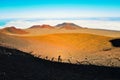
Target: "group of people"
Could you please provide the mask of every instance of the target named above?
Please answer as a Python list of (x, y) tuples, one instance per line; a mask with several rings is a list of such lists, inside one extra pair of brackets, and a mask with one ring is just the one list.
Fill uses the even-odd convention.
[[(57, 59), (58, 62), (62, 62), (61, 56), (59, 55)], [(46, 56), (45, 58), (47, 61), (48, 57), (48, 56)], [(50, 60), (53, 61), (54, 61), (54, 57)]]

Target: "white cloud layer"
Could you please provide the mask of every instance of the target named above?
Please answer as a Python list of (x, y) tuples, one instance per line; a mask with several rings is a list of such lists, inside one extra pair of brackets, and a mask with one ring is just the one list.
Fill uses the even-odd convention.
[(34, 25), (38, 25), (47, 24), (54, 26), (55, 25), (60, 24), (64, 22), (74, 23), (80, 26), (84, 27), (93, 28), (101, 29), (116, 30), (120, 30), (120, 21), (109, 21), (105, 20), (107, 21), (101, 20), (37, 20), (33, 21), (21, 20), (15, 20), (17, 21), (12, 21), (8, 22), (5, 26), (4, 24), (4, 27), (16, 26), (14, 27), (21, 28), (26, 28), (30, 27)]

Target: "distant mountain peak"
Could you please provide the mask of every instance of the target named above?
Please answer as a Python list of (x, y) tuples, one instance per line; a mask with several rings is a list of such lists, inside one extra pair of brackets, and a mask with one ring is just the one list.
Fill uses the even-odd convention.
[(34, 25), (29, 28), (40, 28), (42, 26), (40, 25)]
[(72, 29), (70, 30), (74, 29), (78, 29), (83, 28), (73, 23), (64, 22), (64, 23), (56, 25), (56, 27), (60, 27), (60, 29)]
[(1, 28), (1, 32), (7, 33), (18, 34), (24, 34), (29, 33), (21, 29), (16, 28), (15, 26), (10, 26), (12, 27), (6, 27), (2, 29)]
[(31, 27), (29, 28), (44, 28), (53, 29), (55, 27), (45, 24), (41, 25), (34, 25)]
[(12, 27), (6, 27), (2, 29), (16, 29), (16, 27), (14, 26), (10, 26)]
[(41, 28), (45, 28), (51, 29), (55, 28), (51, 26), (46, 24), (41, 25)]

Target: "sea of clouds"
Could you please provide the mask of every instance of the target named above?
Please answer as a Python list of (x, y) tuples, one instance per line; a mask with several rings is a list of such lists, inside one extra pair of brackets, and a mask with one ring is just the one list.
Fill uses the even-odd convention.
[(115, 30), (119, 30), (120, 32), (120, 20), (118, 17), (117, 19), (111, 18), (113, 19), (109, 18), (98, 18), (100, 19), (95, 18), (91, 18), (87, 19), (83, 18), (84, 19), (15, 19), (5, 20), (7, 21), (3, 24), (5, 25), (0, 25), (0, 28), (14, 26), (17, 28), (24, 28), (22, 29), (28, 28), (34, 25), (41, 25), (46, 24), (54, 26), (58, 24), (64, 23), (64, 22), (77, 24), (78, 25), (82, 27), (92, 28), (99, 29)]

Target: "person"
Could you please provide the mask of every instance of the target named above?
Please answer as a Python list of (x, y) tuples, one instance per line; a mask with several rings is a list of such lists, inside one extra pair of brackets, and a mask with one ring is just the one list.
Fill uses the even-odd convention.
[(58, 58), (58, 62), (62, 62), (61, 56), (59, 54)]
[(68, 59), (68, 62), (71, 63), (70, 59)]
[(48, 57), (48, 56), (46, 56), (45, 58), (47, 61)]
[(54, 57), (50, 60), (53, 61), (54, 61)]

